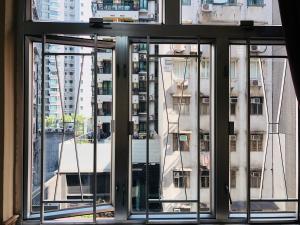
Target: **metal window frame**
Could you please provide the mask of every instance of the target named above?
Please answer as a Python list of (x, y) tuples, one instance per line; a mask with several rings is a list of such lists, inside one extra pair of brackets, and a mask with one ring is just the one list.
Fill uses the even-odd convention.
[[(229, 183), (229, 158), (228, 131), (229, 105), (225, 103), (224, 98), (229, 100), (228, 88), (229, 84), (229, 44), (248, 44), (248, 58), (250, 57), (249, 44), (263, 43), (284, 44), (284, 34), (281, 26), (256, 26), (249, 28), (238, 26), (201, 25), (181, 25), (179, 17), (170, 17), (176, 10), (180, 16), (180, 7), (179, 0), (172, 7), (168, 4), (173, 1), (167, 0), (162, 14), (165, 18), (165, 24), (108, 24), (101, 28), (95, 28), (86, 23), (46, 22), (31, 22), (31, 0), (17, 2), (17, 20), (18, 34), (16, 40), (18, 52), (16, 59), (16, 84), (17, 88), (16, 95), (20, 96), (17, 100), (16, 115), (17, 121), (16, 125), (17, 149), (17, 155), (18, 159), (15, 174), (21, 174), (25, 176), (16, 176), (15, 181), (16, 185), (16, 200), (15, 211), (19, 211), (25, 224), (36, 224), (37, 220), (28, 220), (28, 192), (27, 188), (28, 168), (27, 162), (29, 149), (28, 129), (30, 125), (28, 120), (29, 112), (27, 107), (30, 102), (28, 89), (29, 85), (28, 77), (30, 69), (29, 65), (30, 41), (35, 40), (41, 40), (42, 35), (47, 35), (48, 39), (52, 35), (77, 35), (96, 34), (103, 36), (116, 36), (116, 101), (130, 102), (128, 96), (125, 92), (129, 93), (129, 68), (127, 67), (129, 58), (129, 40), (147, 39), (149, 45), (151, 37), (167, 43), (172, 39), (173, 41), (194, 43), (201, 38), (203, 42), (213, 43), (215, 51), (212, 55), (216, 65), (211, 65), (211, 69), (215, 71), (215, 77), (213, 81), (215, 102), (212, 129), (215, 134), (213, 141), (216, 150), (214, 154), (215, 175), (213, 179), (219, 176), (212, 188), (215, 194), (212, 202), (216, 215), (212, 217), (208, 215), (197, 219), (196, 223), (225, 223), (246, 222), (253, 223), (257, 221), (249, 221), (250, 196), (248, 192), (248, 206), (247, 217), (242, 218), (230, 217), (228, 201), (228, 196), (223, 186)], [(122, 187), (123, 192), (116, 191), (115, 200), (116, 219), (108, 223), (127, 223), (130, 218), (129, 211), (129, 200), (126, 194), (124, 199), (124, 192), (128, 192), (129, 150), (128, 135), (129, 105), (116, 105), (116, 120), (114, 124), (117, 137), (125, 136), (116, 139), (115, 148), (116, 153), (115, 164), (120, 163), (115, 169), (116, 177), (124, 177), (115, 182), (119, 182), (116, 186)], [(77, 39), (54, 36), (53, 41), (60, 39), (63, 43), (78, 44), (81, 42), (72, 42)], [(141, 219), (132, 219), (132, 223), (142, 224), (150, 222), (141, 215)], [(174, 221), (174, 217), (171, 216), (163, 222)], [(95, 43), (86, 41), (85, 45), (91, 46)], [(119, 68), (125, 65), (123, 74)], [(280, 223), (283, 221), (277, 220), (269, 223)], [(188, 223), (194, 223), (186, 217)], [(20, 178), (24, 178), (20, 186)], [(182, 224), (181, 220), (174, 223)], [(300, 192), (298, 185), (298, 197)], [(298, 163), (300, 158), (298, 153)]]

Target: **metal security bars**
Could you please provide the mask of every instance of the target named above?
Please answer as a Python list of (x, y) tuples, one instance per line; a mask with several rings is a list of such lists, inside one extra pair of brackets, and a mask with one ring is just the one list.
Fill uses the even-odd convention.
[[(31, 0), (19, 2), (17, 15), (18, 25), (17, 44), (21, 54), (17, 55), (17, 72), (16, 77), (18, 102), (16, 116), (18, 120), (16, 127), (19, 132), (24, 128), (24, 141), (17, 139), (18, 153), (19, 159), (16, 166), (16, 173), (24, 175), (23, 184), (16, 187), (16, 199), (23, 200), (23, 206), (19, 208), (23, 213), (22, 218), (24, 223), (31, 224), (40, 219), (46, 224), (50, 219), (52, 223), (63, 223), (69, 217), (74, 216), (73, 221), (80, 215), (86, 215), (90, 223), (102, 223), (95, 219), (99, 213), (112, 210), (112, 205), (95, 205), (94, 197), (89, 207), (77, 208), (70, 210), (54, 210), (47, 212), (40, 208), (37, 213), (31, 213), (30, 196), (31, 144), (30, 146), (31, 108), (26, 106), (31, 104), (30, 87), (31, 68), (30, 45), (35, 41), (54, 44), (95, 47), (96, 41), (98, 48), (105, 48), (105, 41), (95, 40), (94, 36), (109, 36), (116, 37), (116, 60), (114, 65), (116, 86), (114, 87), (115, 93), (115, 119), (112, 126), (115, 131), (115, 151), (112, 157), (112, 161), (114, 173), (111, 177), (112, 201), (114, 208), (114, 218), (109, 219), (111, 224), (126, 221), (141, 223), (154, 223), (161, 219), (167, 222), (177, 220), (181, 222), (204, 223), (229, 223), (236, 222), (241, 223), (263, 221), (281, 222), (285, 220), (292, 222), (299, 222), (292, 214), (289, 218), (282, 216), (289, 214), (284, 212), (252, 213), (250, 201), (257, 200), (249, 196), (247, 203), (249, 212), (240, 214), (230, 211), (228, 187), (229, 181), (228, 112), (229, 97), (228, 92), (229, 76), (228, 78), (229, 56), (229, 44), (284, 44), (283, 32), (281, 26), (256, 26), (244, 28), (240, 26), (196, 25), (180, 25), (178, 20), (172, 18), (163, 25), (159, 24), (120, 24), (116, 23), (106, 24), (102, 27), (96, 28), (87, 23), (78, 23), (34, 22), (30, 21), (31, 13)], [(212, 44), (212, 58), (214, 62), (209, 65), (210, 69), (215, 75), (212, 81), (213, 90), (210, 97), (210, 109), (213, 113), (210, 135), (204, 137), (210, 139), (210, 145), (216, 150), (212, 153), (213, 167), (211, 176), (214, 182), (203, 179), (211, 184), (211, 213), (200, 212), (198, 201), (203, 195), (197, 194), (196, 206), (197, 210), (194, 214), (178, 211), (186, 209), (174, 208), (175, 212), (165, 215), (148, 211), (148, 220), (144, 211), (137, 213), (131, 211), (131, 200), (129, 176), (130, 158), (130, 148), (128, 123), (131, 119), (128, 114), (129, 110), (129, 82), (130, 78), (129, 61), (129, 43), (147, 43), (147, 36), (149, 46), (153, 42), (195, 44), (199, 50), (202, 44)], [(178, 19), (180, 10), (177, 5), (177, 10), (166, 6), (162, 15), (171, 15), (178, 11)], [(151, 166), (151, 158), (149, 156), (148, 173), (148, 179), (151, 179)], [(201, 96), (197, 95), (198, 101), (203, 97), (203, 103), (208, 104), (207, 96)], [(147, 59), (157, 58), (158, 53), (149, 54)], [(200, 184), (200, 171), (197, 171), (197, 185)], [(153, 198), (147, 196), (146, 200), (149, 207)], [(147, 72), (147, 81), (152, 82), (151, 73)], [(156, 118), (146, 113), (149, 122)], [(151, 157), (151, 139), (149, 140), (148, 150)], [(49, 205), (48, 201), (41, 197), (42, 204)], [(251, 180), (249, 176), (247, 189), (249, 193)], [(150, 92), (145, 99), (153, 101)], [(41, 178), (41, 187), (45, 184), (46, 178)], [(197, 118), (201, 117), (203, 107), (199, 110)], [(200, 72), (201, 63), (198, 59), (198, 72)], [(181, 140), (188, 140), (187, 132)], [(91, 160), (91, 164), (95, 172), (95, 162)], [(234, 201), (234, 191), (231, 190), (230, 194)], [(297, 196), (288, 198), (297, 201)], [(46, 190), (41, 194), (45, 196), (48, 194)], [(147, 136), (152, 135), (147, 128)], [(199, 147), (201, 140), (197, 139), (197, 144)], [(199, 81), (197, 88), (198, 91), (201, 85)], [(42, 61), (45, 67), (45, 55)], [(97, 102), (94, 91), (94, 103)], [(82, 34), (90, 37), (81, 38)], [(78, 200), (67, 200), (74, 203)], [(199, 156), (197, 166), (200, 167)], [(41, 104), (46, 104), (42, 98)], [(248, 177), (251, 170), (247, 170)], [(94, 181), (100, 178), (94, 177)], [(47, 40), (42, 41), (45, 36)], [(177, 168), (179, 172), (183, 169)], [(95, 186), (93, 192), (97, 191)], [(45, 217), (44, 222), (41, 215)], [(46, 126), (43, 124), (44, 131)]]

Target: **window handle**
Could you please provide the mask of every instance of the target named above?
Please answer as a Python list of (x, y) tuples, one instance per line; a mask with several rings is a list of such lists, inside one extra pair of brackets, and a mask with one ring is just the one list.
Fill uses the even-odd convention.
[(232, 205), (232, 201), (229, 187), (228, 185), (225, 185), (225, 189), (229, 197), (230, 204)]

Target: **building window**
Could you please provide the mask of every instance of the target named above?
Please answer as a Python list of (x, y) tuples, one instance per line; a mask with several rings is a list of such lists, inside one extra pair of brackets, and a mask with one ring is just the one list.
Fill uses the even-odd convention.
[(250, 173), (250, 187), (253, 188), (260, 188), (261, 178), (261, 170), (259, 169), (254, 169), (256, 170), (251, 170)]
[(230, 135), (229, 138), (230, 138), (229, 141), (229, 148), (231, 152), (236, 152), (236, 146), (237, 136), (235, 135)]
[(173, 64), (173, 72), (176, 79), (180, 80), (184, 80), (189, 79), (190, 75), (191, 62), (187, 61), (175, 61), (174, 59)]
[(112, 82), (110, 81), (103, 81), (102, 84), (102, 91), (100, 91), (100, 94), (105, 95), (112, 95)]
[(203, 188), (209, 188), (210, 185), (209, 184), (210, 179), (208, 178), (210, 178), (209, 175), (209, 170), (206, 168), (201, 168), (200, 171), (200, 187)]
[(236, 113), (236, 108), (238, 100), (238, 98), (236, 97), (231, 97), (230, 100), (230, 115), (235, 115)]
[(102, 113), (103, 111), (102, 115), (105, 116), (111, 116), (112, 107), (112, 103), (110, 102), (103, 102), (102, 105)]
[(259, 80), (261, 77), (261, 73), (259, 60), (257, 59), (254, 60), (253, 58), (250, 62), (250, 80)]
[(179, 188), (189, 188), (190, 186), (190, 171), (173, 171), (173, 179), (174, 187)]
[(177, 97), (173, 97), (173, 110), (177, 112), (178, 113), (180, 112), (181, 115), (189, 115), (190, 109), (189, 110), (190, 106), (190, 97), (179, 97), (175, 96)]
[(139, 125), (139, 132), (141, 133), (145, 133), (147, 129), (146, 124), (146, 122), (140, 122)]
[(262, 115), (263, 113), (263, 97), (251, 97), (251, 110), (250, 114), (253, 115)]
[(200, 100), (200, 105), (199, 103), (200, 109), (200, 114), (203, 115), (208, 115), (210, 112), (210, 101), (209, 97), (201, 97)]
[(208, 59), (203, 59), (201, 62), (200, 74), (200, 78), (207, 79), (209, 78), (210, 72), (210, 63)]
[(237, 60), (231, 60), (230, 62), (230, 66), (229, 71), (231, 80), (232, 79), (236, 79), (237, 75), (236, 74), (236, 70)]
[(183, 0), (181, 1), (183, 6), (185, 5), (186, 6), (191, 6), (191, 0)]
[(178, 146), (178, 142), (179, 142), (180, 150), (183, 151), (189, 151), (190, 149), (190, 135), (188, 134), (179, 134), (179, 140), (178, 139), (178, 134), (176, 133), (174, 133), (173, 136), (173, 149), (174, 151), (178, 151), (179, 150)]
[(250, 145), (250, 151), (256, 152), (260, 152), (263, 151), (263, 134), (251, 134)]
[(204, 152), (208, 152), (210, 149), (210, 137), (208, 133), (201, 133), (200, 136), (200, 151)]
[(233, 170), (230, 171), (230, 187), (232, 188), (236, 188), (236, 175), (237, 171), (233, 169)]
[(264, 6), (264, 0), (247, 0), (247, 5), (250, 6)]

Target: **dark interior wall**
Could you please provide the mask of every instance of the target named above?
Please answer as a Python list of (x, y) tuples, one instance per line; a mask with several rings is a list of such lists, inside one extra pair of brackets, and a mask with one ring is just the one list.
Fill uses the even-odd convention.
[(8, 224), (12, 224), (11, 219), (14, 214), (13, 206), (14, 200), (14, 146), (14, 74), (15, 76), (14, 68), (15, 66), (14, 61), (15, 29), (14, 0), (2, 0), (0, 3), (0, 223)]

